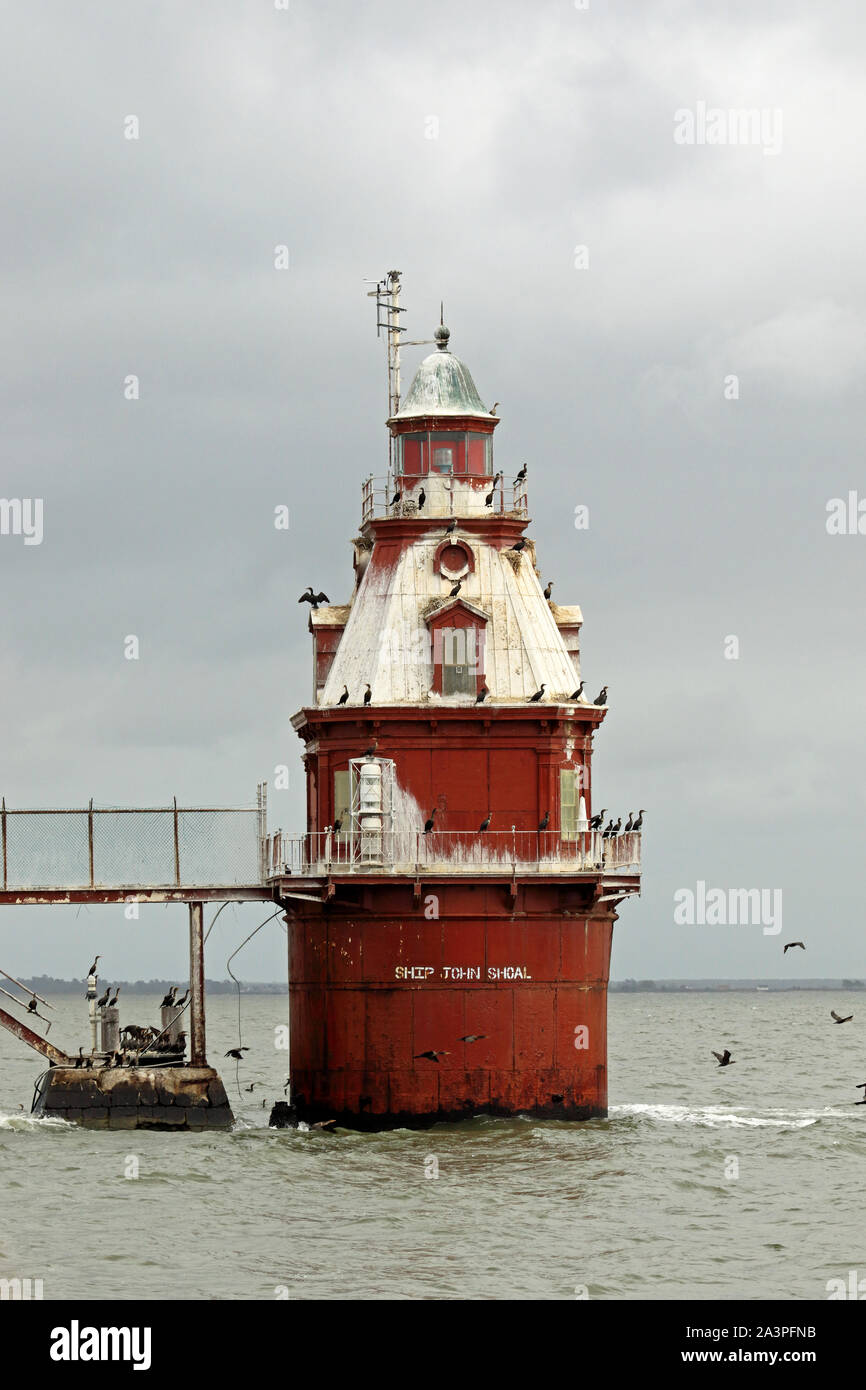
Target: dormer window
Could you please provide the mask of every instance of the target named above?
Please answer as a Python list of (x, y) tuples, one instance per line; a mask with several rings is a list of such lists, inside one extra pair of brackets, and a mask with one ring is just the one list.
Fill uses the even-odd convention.
[(488, 615), (458, 598), (435, 610), (427, 619), (432, 643), (433, 672), (432, 691), (443, 696), (462, 695), (476, 696), (485, 682), (485, 652)]

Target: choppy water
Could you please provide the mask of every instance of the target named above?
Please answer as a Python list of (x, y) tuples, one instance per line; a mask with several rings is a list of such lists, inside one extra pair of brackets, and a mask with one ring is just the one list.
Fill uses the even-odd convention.
[[(232, 1061), (219, 1062), (239, 1122), (231, 1135), (90, 1132), (26, 1115), (41, 1060), (0, 1031), (0, 1277), (42, 1278), (45, 1298), (274, 1298), (281, 1287), (293, 1298), (571, 1299), (584, 1284), (593, 1298), (826, 1298), (827, 1279), (866, 1274), (866, 1242), (858, 1212), (866, 1147), (866, 1106), (855, 1107), (856, 1083), (866, 1080), (866, 999), (840, 993), (610, 996), (610, 1119), (582, 1124), (482, 1118), (421, 1133), (323, 1135), (266, 1129), (271, 1100), (282, 1098), (286, 1055), (274, 1048), (274, 1026), (285, 1021), (286, 997), (243, 997), (244, 1039), (252, 1048), (240, 1070), (242, 1084), (265, 1083), (238, 1099)], [(209, 1055), (213, 1061), (237, 1041), (237, 1002), (226, 995), (209, 999)], [(63, 1045), (85, 1041), (85, 1001), (62, 997), (51, 1037)], [(157, 1000), (128, 1000), (124, 1020), (155, 1019)], [(719, 1071), (709, 1050), (730, 1046), (737, 1065)], [(855, 1015), (852, 1024), (833, 1025), (829, 1008)], [(130, 1155), (139, 1161), (138, 1179), (124, 1177)]]

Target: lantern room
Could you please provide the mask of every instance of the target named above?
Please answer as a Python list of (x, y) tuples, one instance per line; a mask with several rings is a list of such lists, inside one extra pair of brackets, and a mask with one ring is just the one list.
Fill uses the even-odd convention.
[(492, 434), (499, 420), (482, 402), (467, 367), (448, 348), (450, 331), (441, 324), (435, 334), (437, 349), (420, 364), (401, 408), (388, 422), (393, 438), (393, 463), (395, 476), (408, 478), (442, 476), (487, 478), (493, 475)]

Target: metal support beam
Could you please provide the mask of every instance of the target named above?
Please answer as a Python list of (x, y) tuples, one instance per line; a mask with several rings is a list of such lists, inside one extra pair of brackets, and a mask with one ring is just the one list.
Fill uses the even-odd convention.
[(73, 1065), (73, 1059), (35, 1033), (23, 1023), (11, 1016), (4, 1010), (0, 1009), (0, 1024), (24, 1042), (57, 1065), (68, 1066)]
[(203, 902), (189, 902), (190, 934), (190, 1043), (190, 1065), (196, 1067), (206, 1067), (205, 990), (203, 929)]

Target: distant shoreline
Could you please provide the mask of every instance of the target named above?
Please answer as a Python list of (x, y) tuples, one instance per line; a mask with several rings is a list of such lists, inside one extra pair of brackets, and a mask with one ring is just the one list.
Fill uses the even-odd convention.
[[(159, 993), (165, 994), (172, 985), (177, 985), (185, 981), (186, 976), (178, 976), (172, 979), (157, 979), (132, 981), (120, 980), (106, 974), (98, 977), (103, 986), (111, 984), (112, 989), (120, 988), (124, 995), (149, 995)], [(86, 979), (62, 979), (44, 976), (21, 977), (21, 984), (40, 993), (71, 993), (86, 992)], [(244, 994), (287, 995), (288, 984), (277, 982), (240, 982), (240, 992)], [(207, 979), (205, 983), (206, 992), (216, 994), (235, 993), (239, 987), (231, 979), (219, 981)]]
[[(793, 980), (780, 978), (727, 979), (631, 980), (610, 981), (609, 991), (613, 993), (647, 993), (784, 992), (866, 990), (866, 981), (843, 977)], [(125, 995), (165, 994), (170, 986), (181, 983), (181, 978), (128, 981), (106, 976), (100, 978), (101, 982), (120, 988)], [(22, 977), (22, 984), (41, 993), (74, 993), (86, 991), (86, 979), (61, 979), (44, 976)], [(273, 982), (240, 982), (240, 992), (244, 994), (288, 995), (288, 983)], [(206, 991), (213, 994), (234, 993), (238, 987), (233, 980), (209, 980), (205, 982)]]

